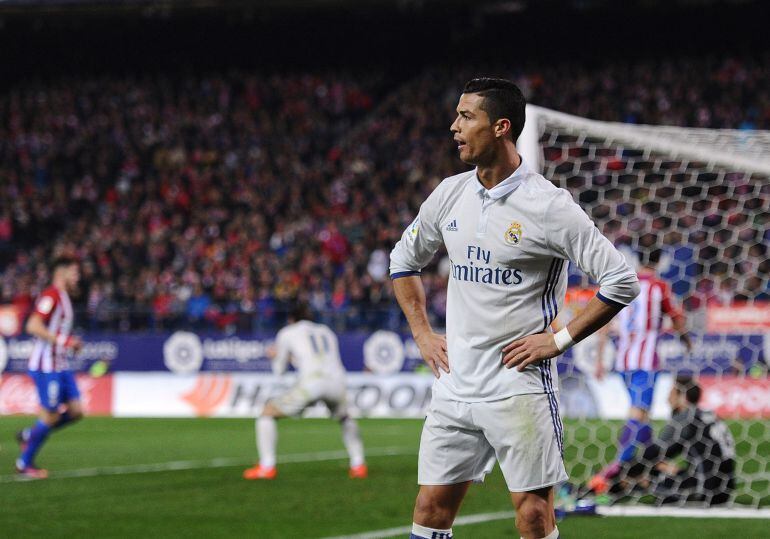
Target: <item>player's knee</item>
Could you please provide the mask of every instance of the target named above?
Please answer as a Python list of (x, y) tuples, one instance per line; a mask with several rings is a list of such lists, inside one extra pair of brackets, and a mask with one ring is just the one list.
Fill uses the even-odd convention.
[(261, 417), (266, 417), (279, 418), (284, 415), (279, 408), (276, 407), (272, 402), (268, 401), (265, 405), (261, 413)]
[(420, 493), (417, 497), (415, 504), (414, 521), (423, 526), (434, 528), (445, 529), (451, 527), (454, 519), (454, 513), (452, 508), (444, 505), (439, 499)]
[(58, 412), (54, 411), (43, 410), (40, 415), (40, 420), (44, 423), (49, 427), (55, 426), (58, 422), (60, 418), (60, 414)]

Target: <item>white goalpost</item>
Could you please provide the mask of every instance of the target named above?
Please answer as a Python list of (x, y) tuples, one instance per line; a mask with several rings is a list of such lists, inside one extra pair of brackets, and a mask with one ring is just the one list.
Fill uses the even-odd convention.
[(606, 143), (612, 143), (656, 153), (666, 157), (699, 162), (711, 167), (723, 167), (730, 170), (770, 175), (770, 131), (723, 129), (686, 128), (671, 126), (640, 125), (592, 120), (529, 104), (525, 107), (527, 120), (518, 145), (523, 155), (542, 163), (537, 142), (544, 131), (556, 129), (563, 133), (603, 138)]
[[(720, 130), (625, 124), (587, 119), (527, 104), (527, 122), (517, 145), (522, 155), (558, 187), (567, 188), (601, 230), (633, 261), (638, 253), (661, 252), (658, 270), (683, 308), (694, 347), (689, 355), (672, 336), (662, 336), (657, 351), (663, 370), (657, 381), (652, 411), (655, 433), (671, 413), (665, 398), (677, 373), (693, 374), (704, 390), (700, 405), (723, 419), (735, 440), (735, 489), (721, 509), (750, 509), (760, 515), (770, 503), (770, 384), (768, 377), (770, 351), (770, 131)], [(598, 380), (594, 373), (596, 346), (589, 341), (563, 359), (560, 369), (562, 406), (566, 420), (567, 463), (572, 481), (581, 484), (614, 458), (616, 436), (629, 407), (628, 395), (617, 373)], [(571, 298), (556, 323), (566, 323), (589, 292), (595, 285), (576, 268), (570, 268)], [(645, 493), (629, 491), (616, 500), (644, 507)], [(611, 354), (605, 354), (606, 365), (611, 366)]]

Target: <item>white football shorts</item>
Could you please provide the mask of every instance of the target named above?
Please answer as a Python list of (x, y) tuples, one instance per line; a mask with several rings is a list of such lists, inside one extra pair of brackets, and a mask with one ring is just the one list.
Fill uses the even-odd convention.
[(287, 416), (297, 416), (310, 406), (318, 402), (324, 402), (329, 409), (333, 417), (340, 418), (347, 416), (346, 389), (344, 379), (320, 378), (300, 379), (297, 383), (284, 393), (269, 401)]
[(419, 454), (418, 481), (419, 485), (435, 485), (454, 484), (467, 481), (482, 482), (486, 474), (492, 471), (495, 461), (499, 463), (510, 492), (524, 492), (557, 484), (568, 479), (562, 458), (563, 428), (558, 409), (558, 394), (530, 394), (516, 395), (502, 400), (472, 403), (449, 400), (434, 393), (422, 432)]

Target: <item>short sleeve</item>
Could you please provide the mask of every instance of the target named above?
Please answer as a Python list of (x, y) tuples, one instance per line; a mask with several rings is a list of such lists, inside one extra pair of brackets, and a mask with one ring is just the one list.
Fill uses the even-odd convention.
[(47, 324), (49, 321), (58, 303), (58, 295), (52, 290), (46, 290), (38, 299), (35, 304), (34, 310), (33, 312), (41, 316)]

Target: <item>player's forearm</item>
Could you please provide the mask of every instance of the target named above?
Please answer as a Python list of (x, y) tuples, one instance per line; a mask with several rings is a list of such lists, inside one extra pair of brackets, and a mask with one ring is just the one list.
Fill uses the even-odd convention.
[(283, 375), (286, 371), (286, 365), (284, 364), (280, 364), (273, 363), (272, 366), (272, 371), (274, 375), (279, 376)]
[(396, 298), (408, 322), (413, 335), (416, 339), (420, 336), (426, 334), (431, 333), (433, 330), (430, 324), (426, 308), (426, 298), (424, 289), (420, 275), (413, 275), (398, 278), (393, 280), (393, 285)]
[(599, 377), (603, 376), (604, 372), (604, 355), (608, 338), (608, 326), (606, 325), (598, 330), (598, 335), (596, 369), (596, 375)]
[(675, 331), (680, 335), (685, 335), (687, 332), (686, 324), (686, 320), (683, 315), (679, 315), (672, 318), (672, 325)]
[(684, 345), (688, 351), (692, 350), (693, 345), (687, 330), (686, 323), (686, 317), (680, 313), (672, 317), (672, 324), (674, 329), (678, 334), (681, 341)]
[(55, 345), (57, 338), (55, 334), (47, 330), (44, 324), (34, 315), (28, 320), (28, 321), (25, 327), (26, 332), (31, 335), (46, 341)]
[(274, 358), (271, 363), (271, 367), (273, 374), (277, 375), (281, 375), (285, 372), (287, 365), (287, 360), (279, 358)]
[(579, 342), (603, 327), (616, 315), (620, 312), (621, 308), (617, 306), (608, 304), (594, 297), (589, 302), (584, 310), (574, 319), (567, 325), (567, 329), (574, 342)]

